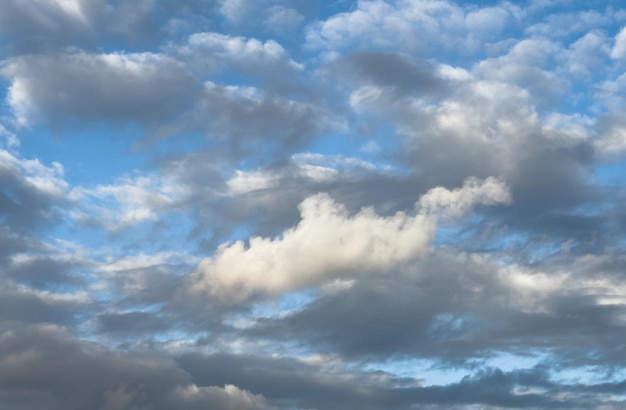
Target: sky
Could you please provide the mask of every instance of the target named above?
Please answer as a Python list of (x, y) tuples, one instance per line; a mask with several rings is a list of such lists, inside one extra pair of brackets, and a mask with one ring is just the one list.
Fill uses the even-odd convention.
[(521, 1), (361, 0), (0, 0), (0, 408), (9, 410), (312, 409), (620, 409), (626, 407), (626, 87), (626, 10), (620, 1), (531, 0)]

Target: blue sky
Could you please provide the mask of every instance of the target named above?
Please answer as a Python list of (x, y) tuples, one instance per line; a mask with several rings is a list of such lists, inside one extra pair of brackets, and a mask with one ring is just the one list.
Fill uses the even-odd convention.
[(623, 408), (626, 404), (626, 241), (626, 193), (623, 178), (626, 161), (626, 11), (619, 2), (550, 0), (462, 2), (438, 0), (4, 0), (0, 9), (0, 331), (0, 407), (6, 409), (380, 409)]

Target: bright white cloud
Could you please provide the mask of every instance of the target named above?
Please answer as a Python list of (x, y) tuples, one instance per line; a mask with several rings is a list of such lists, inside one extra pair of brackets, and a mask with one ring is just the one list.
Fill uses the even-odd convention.
[(227, 300), (238, 300), (256, 292), (267, 293), (279, 293), (322, 284), (330, 280), (359, 272), (386, 271), (423, 253), (435, 234), (437, 214), (459, 216), (477, 204), (493, 205), (510, 202), (510, 196), (506, 187), (502, 182), (491, 178), (481, 182), (472, 178), (461, 188), (452, 191), (439, 187), (427, 192), (418, 203), (419, 209), (413, 216), (400, 212), (391, 216), (380, 216), (372, 208), (365, 208), (351, 216), (344, 207), (325, 194), (319, 194), (308, 198), (299, 205), (301, 220), (297, 226), (286, 231), (278, 238), (251, 237), (247, 246), (241, 241), (220, 246), (215, 255), (202, 261), (193, 275), (189, 284), (191, 293), (208, 291), (211, 295)]

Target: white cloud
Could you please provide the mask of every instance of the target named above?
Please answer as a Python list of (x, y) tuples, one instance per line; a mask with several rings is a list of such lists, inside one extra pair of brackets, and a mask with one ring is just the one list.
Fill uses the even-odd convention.
[(522, 13), (518, 7), (506, 2), (495, 7), (479, 8), (464, 8), (456, 2), (424, 0), (397, 0), (393, 1), (373, 0), (360, 0), (352, 11), (339, 14), (309, 27), (307, 34), (307, 44), (308, 48), (337, 50), (356, 46), (400, 50), (413, 53), (438, 48), (460, 51), (464, 53), (484, 48), (486, 39), (494, 39), (512, 23), (520, 19)]
[(610, 54), (612, 58), (617, 59), (621, 59), (626, 57), (626, 27), (625, 25), (615, 37), (615, 44)]
[(490, 205), (510, 202), (510, 197), (507, 188), (502, 182), (490, 178), (482, 182), (472, 178), (460, 189), (450, 191), (444, 188), (436, 188), (426, 193), (418, 203), (421, 208), (413, 216), (400, 212), (390, 216), (379, 216), (372, 208), (365, 208), (351, 216), (344, 207), (325, 194), (319, 194), (305, 199), (299, 206), (302, 221), (295, 227), (284, 231), (280, 237), (274, 238), (251, 237), (247, 246), (241, 241), (221, 245), (214, 256), (201, 261), (189, 284), (191, 292), (207, 292), (224, 300), (239, 300), (254, 292), (269, 293), (278, 293), (314, 286), (358, 272), (385, 271), (418, 256), (426, 250), (435, 232), (438, 214), (459, 216), (478, 203)]
[(16, 134), (10, 131), (0, 123), (0, 147), (4, 146), (4, 148), (9, 149), (17, 147), (20, 145), (20, 141)]
[(490, 7), (488, 8), (480, 9), (468, 13), (466, 17), (466, 24), (469, 31), (473, 33), (484, 35), (498, 35), (505, 27), (506, 22), (510, 18), (509, 14), (504, 9), (495, 7)]
[(4, 168), (17, 175), (20, 175), (24, 182), (33, 189), (46, 196), (58, 200), (62, 200), (67, 193), (70, 185), (63, 179), (64, 170), (62, 164), (54, 162), (49, 166), (44, 165), (37, 159), (31, 160), (23, 159), (16, 156), (5, 150), (0, 149), (0, 171)]
[(447, 20), (434, 18), (431, 14), (437, 14), (453, 19), (463, 20), (463, 16), (458, 15), (460, 10), (444, 2), (426, 2), (422, 1), (410, 2), (393, 2), (377, 1), (359, 1), (354, 11), (338, 14), (310, 28), (307, 34), (307, 43), (309, 47), (320, 48), (340, 49), (355, 43), (365, 43), (380, 47), (391, 47), (398, 44), (398, 38), (403, 40), (402, 48), (421, 49), (427, 45), (426, 38), (430, 42), (438, 42), (440, 25)]
[(286, 50), (274, 40), (268, 40), (264, 42), (254, 38), (247, 38), (239, 36), (233, 36), (212, 32), (195, 33), (190, 36), (186, 45), (173, 51), (183, 59), (188, 60), (192, 66), (200, 70), (213, 70), (218, 68), (233, 67), (243, 70), (255, 71), (261, 69), (269, 69), (291, 70), (300, 71), (304, 67), (288, 57)]
[(606, 158), (614, 159), (622, 156), (626, 151), (626, 125), (621, 121), (614, 121), (599, 134), (600, 138), (594, 140), (594, 147), (600, 155)]
[(79, 186), (71, 190), (69, 197), (79, 206), (72, 213), (73, 218), (80, 223), (95, 223), (100, 224), (109, 231), (115, 231), (127, 228), (142, 222), (155, 220), (160, 213), (172, 208), (181, 203), (188, 194), (187, 187), (183, 184), (179, 184), (175, 177), (171, 178), (162, 178), (152, 175), (146, 175), (133, 178), (126, 177), (119, 180), (115, 184), (101, 185), (91, 188)]
[(179, 386), (171, 393), (175, 397), (174, 401), (182, 405), (192, 407), (209, 405), (213, 408), (219, 408), (233, 410), (246, 410), (257, 409), (259, 410), (270, 409), (265, 400), (262, 396), (256, 395), (232, 385), (226, 385), (222, 388), (214, 386), (198, 386), (194, 384), (190, 384), (185, 386)]
[(437, 187), (430, 190), (420, 198), (419, 203), (422, 210), (429, 212), (438, 212), (442, 211), (445, 216), (458, 217), (464, 214), (474, 206), (478, 204), (486, 205), (507, 204), (511, 203), (512, 198), (510, 193), (503, 182), (497, 179), (490, 177), (483, 181), (473, 178), (468, 179), (465, 183), (462, 188), (451, 190), (441, 187)]
[(237, 170), (227, 182), (227, 186), (233, 194), (237, 195), (270, 188), (275, 186), (278, 181), (278, 178), (270, 172), (265, 172), (261, 170), (245, 171)]
[(564, 51), (559, 44), (543, 39), (524, 39), (515, 44), (508, 53), (499, 57), (486, 59), (477, 64), (473, 70), (477, 78), (511, 84), (526, 89), (535, 99), (539, 99), (543, 96), (564, 93), (568, 85), (566, 80), (553, 71), (555, 61), (561, 58)]
[(288, 29), (292, 29), (301, 24), (305, 17), (295, 9), (281, 6), (273, 6), (267, 10), (268, 16), (265, 20), (264, 23), (267, 27), (275, 31), (280, 31)]
[(53, 0), (52, 3), (57, 5), (61, 9), (68, 15), (77, 20), (83, 23), (87, 24), (87, 18), (82, 7), (82, 4), (81, 0)]
[(610, 48), (606, 36), (600, 31), (592, 31), (584, 35), (569, 46), (565, 54), (568, 70), (579, 79), (581, 75), (591, 76), (597, 70), (602, 68), (605, 63), (605, 57), (610, 54)]
[(250, 0), (221, 0), (221, 4), (219, 8), (220, 13), (224, 16), (231, 22), (237, 22), (242, 19), (242, 17), (246, 15), (249, 8), (254, 5), (254, 1)]

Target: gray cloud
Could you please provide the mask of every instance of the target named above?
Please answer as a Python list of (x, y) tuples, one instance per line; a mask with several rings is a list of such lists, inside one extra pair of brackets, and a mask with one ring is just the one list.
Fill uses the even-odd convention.
[(19, 232), (23, 232), (45, 226), (58, 221), (60, 217), (60, 206), (67, 204), (64, 195), (67, 185), (62, 176), (62, 166), (58, 163), (48, 167), (42, 164), (37, 160), (26, 160), (0, 149), (0, 157), (2, 161), (0, 165), (0, 219), (6, 227)]
[[(0, 73), (5, 85), (6, 104), (0, 112), (0, 384), (0, 402), (9, 409), (301, 408), (306, 409), (623, 408), (624, 325), (626, 194), (621, 179), (625, 143), (623, 53), (625, 15), (617, 2), (568, 10), (556, 3), (472, 5), (443, 1), (368, 0), (356, 2), (212, 0), (203, 1), (5, 0), (0, 16)], [(114, 176), (103, 170), (96, 185), (75, 170), (89, 168), (89, 157), (78, 157), (73, 131), (98, 139), (103, 129), (133, 136)], [(429, 223), (405, 229), (422, 214)], [(63, 135), (48, 151), (47, 137)]]
[(0, 38), (4, 40), (3, 52), (22, 54), (58, 49), (69, 46), (88, 46), (93, 45), (96, 39), (94, 28), (94, 23), (104, 12), (107, 4), (106, 0), (86, 1), (81, 0), (64, 2), (41, 0), (33, 1), (26, 5), (18, 0), (8, 0), (3, 3), (3, 9), (0, 15)]
[[(595, 357), (604, 357), (601, 363), (609, 363), (608, 357), (620, 356), (619, 341), (625, 330), (620, 318), (624, 308), (620, 303), (601, 302), (612, 298), (610, 288), (590, 289), (584, 283), (598, 281), (584, 273), (570, 275), (554, 271), (555, 266), (538, 267), (531, 269), (522, 266), (500, 269), (484, 260), (467, 256), (433, 255), (430, 259), (409, 265), (392, 274), (359, 279), (356, 275), (354, 284), (344, 289), (321, 295), (313, 302), (280, 318), (261, 318), (253, 325), (241, 331), (250, 336), (286, 342), (293, 338), (306, 346), (329, 354), (335, 352), (358, 361), (397, 359), (412, 357), (437, 360), (446, 365), (467, 361), (482, 361), (498, 353), (513, 352), (523, 355), (548, 354), (557, 362), (571, 357), (570, 366), (596, 365), (596, 360), (582, 352), (593, 348)], [(597, 337), (600, 333), (607, 336), (601, 341)], [(614, 283), (623, 283), (620, 275)], [(553, 351), (551, 346), (558, 346), (558, 351)]]
[(49, 325), (38, 325), (4, 329), (0, 343), (2, 370), (0, 374), (0, 398), (8, 409), (30, 408), (65, 409), (82, 409), (86, 408), (119, 409), (165, 409), (176, 408), (199, 409), (209, 407), (219, 409), (262, 409), (267, 407), (262, 398), (231, 385), (223, 387), (200, 387), (192, 383), (191, 377), (171, 360), (152, 354), (133, 354), (109, 351), (99, 346), (75, 340), (60, 328)]
[(426, 63), (416, 63), (406, 56), (395, 53), (373, 52), (356, 52), (345, 57), (334, 64), (339, 66), (340, 72), (349, 79), (354, 77), (366, 84), (374, 84), (381, 87), (389, 87), (402, 94), (419, 94), (426, 95), (434, 93), (438, 94), (446, 90), (448, 84), (436, 74), (434, 67)]
[(138, 121), (142, 123), (153, 124), (172, 117), (193, 102), (194, 81), (179, 63), (163, 55), (148, 53), (125, 54), (121, 53), (97, 54), (79, 52), (16, 57), (5, 62), (1, 73), (13, 83), (9, 89), (8, 101), (18, 120), (23, 123), (38, 120), (50, 121), (52, 125), (83, 120), (99, 122), (108, 121), (119, 123)]

